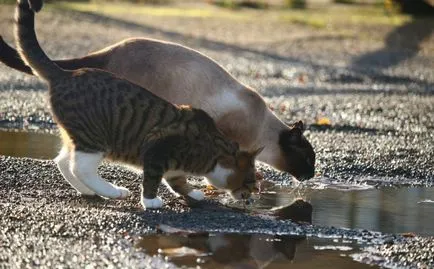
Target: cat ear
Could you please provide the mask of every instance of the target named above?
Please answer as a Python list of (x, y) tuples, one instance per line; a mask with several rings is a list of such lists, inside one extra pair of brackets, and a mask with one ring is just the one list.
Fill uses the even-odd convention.
[(245, 151), (239, 151), (236, 156), (236, 159), (238, 168), (242, 169), (246, 169), (252, 166), (254, 160), (257, 155), (261, 153), (264, 148), (265, 147), (261, 147), (257, 149), (252, 151), (247, 152)]
[(300, 129), (303, 133), (305, 131), (305, 127), (303, 122), (301, 120), (297, 122), (295, 122), (293, 127), (296, 128)]
[(251, 157), (251, 158), (255, 158), (256, 157), (262, 152), (265, 147), (263, 146), (261, 147), (260, 147), (250, 152), (249, 153)]
[(300, 143), (301, 141), (302, 133), (302, 129), (298, 128), (300, 127), (293, 126), (291, 129), (282, 131), (279, 136), (279, 143), (281, 147), (285, 149), (286, 148), (290, 147), (291, 145), (295, 145)]
[(41, 0), (28, 0), (29, 5), (32, 11), (33, 10), (34, 12), (38, 12), (42, 9), (43, 3), (43, 1)]
[(290, 130), (286, 131), (285, 131), (281, 134), (281, 138), (285, 143), (283, 144), (298, 144), (301, 142), (301, 138), (303, 133), (305, 129), (305, 127), (302, 121), (300, 119), (300, 121), (293, 123)]
[(0, 52), (4, 49), (5, 45), (5, 41), (3, 39), (2, 35), (0, 35)]
[(288, 138), (292, 145), (293, 144), (299, 144), (301, 140), (302, 133), (302, 129), (295, 127), (290, 130)]

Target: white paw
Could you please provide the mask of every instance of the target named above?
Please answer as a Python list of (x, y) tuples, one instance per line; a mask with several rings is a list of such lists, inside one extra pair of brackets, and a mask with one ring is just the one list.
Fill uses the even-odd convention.
[(127, 188), (121, 187), (116, 187), (116, 188), (118, 191), (118, 196), (114, 199), (121, 199), (119, 200), (126, 199), (129, 195), (130, 197), (131, 193)]
[(204, 199), (205, 197), (204, 193), (200, 190), (193, 190), (188, 193), (188, 196), (194, 199), (199, 201)]
[(163, 206), (163, 202), (161, 198), (159, 197), (157, 197), (153, 199), (147, 199), (142, 197), (141, 203), (145, 210), (146, 209), (150, 209), (161, 208)]

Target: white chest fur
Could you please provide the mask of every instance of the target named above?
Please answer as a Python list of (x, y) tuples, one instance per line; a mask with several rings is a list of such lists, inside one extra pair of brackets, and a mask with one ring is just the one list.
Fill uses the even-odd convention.
[(209, 174), (205, 175), (208, 180), (209, 183), (214, 186), (218, 188), (222, 188), (223, 189), (227, 187), (227, 179), (230, 174), (233, 173), (233, 170), (225, 168), (217, 164), (214, 169)]

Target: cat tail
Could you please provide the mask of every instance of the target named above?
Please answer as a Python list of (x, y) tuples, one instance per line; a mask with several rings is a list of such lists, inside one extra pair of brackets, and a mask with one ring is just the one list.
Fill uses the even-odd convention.
[[(60, 60), (53, 60), (60, 68), (67, 70), (73, 70), (81, 68), (92, 68), (105, 69), (108, 63), (109, 58), (102, 52), (98, 52), (79, 58), (75, 58)], [(17, 50), (12, 47), (4, 41), (0, 34), (0, 62), (13, 69), (26, 73), (30, 75), (35, 75), (32, 70), (22, 59)]]
[(33, 75), (32, 69), (28, 66), (25, 63), (21, 58), (17, 50), (16, 50), (7, 44), (3, 39), (1, 35), (0, 36), (0, 62), (11, 68), (28, 74)]
[(48, 57), (41, 48), (37, 39), (34, 26), (35, 22), (34, 17), (34, 13), (39, 11), (42, 7), (42, 0), (17, 0), (18, 3), (16, 8), (15, 21), (16, 21), (15, 28), (15, 38), (19, 54), (24, 61), (33, 71), (37, 75), (47, 81), (66, 75), (66, 71), (62, 69), (52, 61)]

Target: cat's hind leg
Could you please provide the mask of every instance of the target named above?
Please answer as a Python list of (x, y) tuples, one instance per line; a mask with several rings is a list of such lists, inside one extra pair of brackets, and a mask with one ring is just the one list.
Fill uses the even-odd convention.
[(188, 183), (186, 177), (184, 176), (179, 176), (177, 177), (166, 178), (166, 181), (173, 191), (183, 196), (188, 196), (193, 199), (198, 201), (203, 200), (205, 196), (203, 192), (200, 190), (192, 188), (194, 187)]
[(55, 164), (56, 163), (59, 170), (62, 175), (67, 182), (82, 195), (91, 196), (95, 195), (95, 192), (90, 189), (79, 180), (71, 173), (70, 169), (70, 165), (71, 157), (67, 147), (63, 146), (61, 150), (58, 155), (54, 160)]
[(108, 182), (100, 176), (98, 174), (97, 169), (103, 158), (103, 153), (89, 153), (81, 151), (75, 150), (71, 152), (71, 156), (70, 169), (71, 173), (87, 187), (93, 191), (98, 195), (107, 198), (119, 199), (123, 199), (130, 195), (130, 191), (125, 188), (116, 186)]

